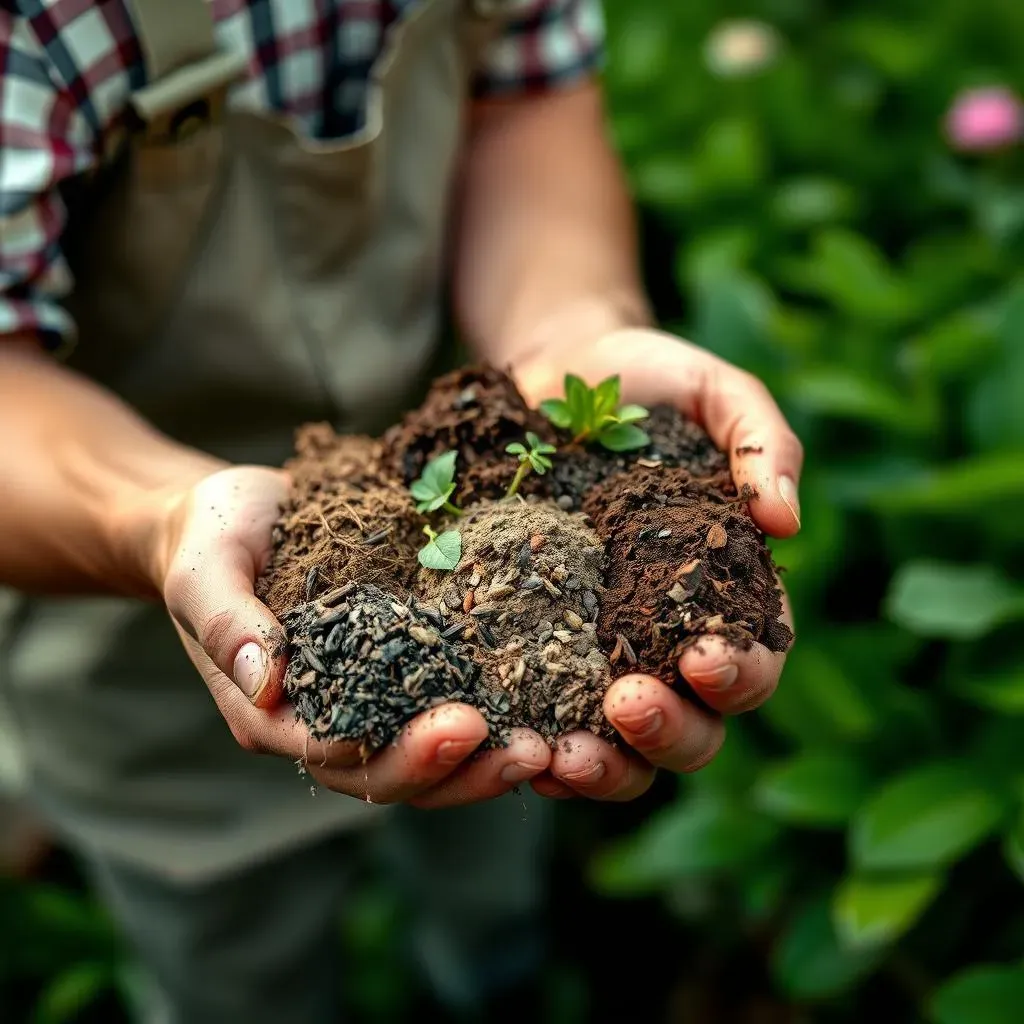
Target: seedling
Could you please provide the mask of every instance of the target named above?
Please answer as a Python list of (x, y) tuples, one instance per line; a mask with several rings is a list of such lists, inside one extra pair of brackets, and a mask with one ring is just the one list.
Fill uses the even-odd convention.
[(461, 558), (461, 535), (456, 531), (446, 531), (439, 534), (428, 525), (424, 527), (423, 532), (428, 536), (428, 543), (418, 551), (418, 559), (421, 565), (427, 568), (443, 571), (452, 571), (456, 569)]
[(516, 473), (506, 493), (506, 498), (516, 494), (524, 478), (531, 470), (539, 475), (543, 475), (554, 466), (549, 456), (557, 452), (555, 446), (545, 443), (534, 432), (526, 432), (527, 446), (517, 441), (506, 446), (506, 453), (517, 455), (519, 463)]
[(620, 392), (620, 378), (616, 375), (591, 388), (579, 377), (568, 373), (564, 379), (564, 397), (547, 400), (541, 403), (540, 410), (555, 427), (572, 433), (574, 443), (597, 443), (614, 453), (646, 447), (650, 442), (648, 434), (634, 423), (649, 417), (648, 409), (634, 404), (619, 406)]
[(456, 487), (454, 479), (457, 453), (449, 450), (427, 463), (420, 477), (411, 484), (410, 492), (417, 501), (417, 512), (427, 513), (442, 509), (454, 515), (461, 515), (462, 511), (453, 504), (450, 499)]

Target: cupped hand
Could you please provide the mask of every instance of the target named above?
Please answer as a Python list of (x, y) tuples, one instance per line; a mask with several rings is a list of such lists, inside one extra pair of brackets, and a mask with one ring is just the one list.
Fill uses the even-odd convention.
[[(561, 393), (563, 373), (574, 372), (592, 386), (615, 373), (621, 378), (623, 401), (647, 405), (672, 404), (706, 429), (719, 448), (728, 453), (734, 480), (755, 490), (749, 507), (755, 523), (770, 536), (788, 537), (800, 530), (798, 486), (803, 457), (802, 448), (765, 386), (758, 379), (690, 343), (658, 330), (633, 328), (616, 331), (588, 343), (568, 342), (564, 348), (550, 347), (516, 370), (517, 382), (532, 404)], [(532, 785), (542, 795), (561, 798), (579, 795), (597, 799), (628, 800), (640, 795), (651, 785), (658, 767), (674, 772), (693, 772), (711, 762), (726, 736), (722, 715), (735, 715), (760, 706), (776, 689), (786, 658), (756, 643), (745, 652), (715, 636), (704, 636), (679, 659), (679, 672), (712, 712), (705, 711), (662, 680), (636, 673), (615, 680), (606, 694), (603, 710), (628, 746), (614, 746), (585, 731), (560, 738), (548, 771), (533, 780)], [(784, 596), (784, 620), (792, 627), (789, 605)]]
[(279, 471), (255, 467), (237, 467), (214, 472), (170, 504), (156, 559), (160, 588), (188, 654), (205, 681), (235, 740), (247, 751), (283, 757), (304, 764), (314, 779), (325, 788), (375, 803), (405, 802), (424, 807), (449, 806), (496, 797), (547, 769), (552, 758), (549, 748), (536, 733), (518, 729), (507, 747), (485, 752), (467, 761), (487, 737), (487, 725), (477, 710), (462, 704), (448, 704), (421, 715), (408, 724), (396, 742), (364, 762), (355, 743), (315, 741), (282, 698), (285, 663), (282, 626), (254, 594), (254, 584), (270, 556), (272, 526), (287, 495), (288, 479)]

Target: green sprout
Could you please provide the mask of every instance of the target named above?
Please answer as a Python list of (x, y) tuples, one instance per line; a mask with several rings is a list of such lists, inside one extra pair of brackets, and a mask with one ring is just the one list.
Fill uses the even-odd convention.
[(428, 525), (424, 527), (423, 532), (428, 536), (428, 542), (418, 553), (418, 559), (421, 565), (427, 568), (443, 571), (454, 571), (457, 567), (461, 558), (461, 535), (456, 531), (447, 531), (439, 534)]
[(454, 480), (457, 452), (449, 450), (427, 463), (420, 477), (411, 484), (410, 492), (417, 501), (417, 512), (427, 513), (442, 509), (454, 515), (461, 515), (462, 511), (453, 504), (450, 499), (456, 487)]
[(518, 456), (519, 465), (515, 475), (506, 493), (506, 497), (510, 497), (516, 494), (524, 478), (531, 470), (539, 475), (543, 475), (554, 466), (549, 456), (556, 452), (555, 446), (544, 442), (533, 432), (527, 432), (525, 436), (528, 447), (519, 442), (510, 443), (505, 449), (507, 453)]
[(564, 379), (564, 398), (549, 399), (541, 403), (540, 410), (556, 428), (571, 432), (574, 443), (597, 443), (615, 453), (643, 448), (651, 442), (648, 434), (634, 423), (649, 416), (648, 410), (641, 406), (632, 404), (619, 406), (620, 394), (620, 378), (616, 375), (591, 388), (579, 377), (568, 373)]

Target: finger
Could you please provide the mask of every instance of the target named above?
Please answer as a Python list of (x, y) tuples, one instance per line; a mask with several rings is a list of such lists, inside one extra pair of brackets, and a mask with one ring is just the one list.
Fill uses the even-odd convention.
[(551, 750), (538, 733), (527, 729), (514, 729), (506, 747), (487, 751), (460, 766), (441, 782), (411, 800), (412, 805), (421, 808), (437, 808), (466, 804), (497, 797), (544, 772), (551, 762)]
[(653, 783), (655, 772), (652, 766), (601, 739), (590, 732), (578, 731), (560, 739), (552, 757), (551, 776), (581, 796), (602, 801), (626, 801), (642, 795)]
[(711, 707), (725, 714), (735, 715), (757, 708), (770, 698), (776, 690), (785, 660), (785, 654), (771, 652), (761, 644), (755, 642), (749, 650), (740, 650), (716, 635), (703, 638), (681, 656), (678, 663), (680, 672), (701, 698)]
[(671, 688), (654, 677), (638, 674), (623, 677), (615, 681), (605, 695), (604, 708), (606, 717), (621, 734), (627, 743), (653, 765), (677, 773), (686, 773), (696, 771), (708, 764), (718, 752), (724, 739), (724, 727), (722, 722), (684, 699)]
[(561, 800), (574, 798), (578, 795), (572, 788), (553, 778), (548, 771), (531, 780), (530, 785), (537, 794), (545, 798)]
[[(284, 632), (275, 617), (254, 595), (254, 584), (269, 545), (270, 527), (285, 492), (284, 480), (276, 472), (249, 469), (234, 475), (235, 485), (227, 486), (233, 470), (219, 475), (197, 488), (189, 523), (165, 579), (165, 600), (172, 617), (184, 633), (199, 646), (223, 675), (234, 682), (255, 706), (269, 709), (280, 702), (286, 666)], [(217, 509), (217, 525), (207, 519), (206, 503)]]
[[(702, 424), (720, 449), (729, 453), (733, 476), (738, 486), (749, 484), (759, 495), (749, 504), (755, 521), (765, 531), (780, 538), (796, 533), (800, 526), (798, 489), (803, 457), (802, 447), (765, 386), (758, 379), (693, 344), (657, 331), (639, 329), (617, 332), (602, 339), (597, 354), (598, 365), (620, 367), (623, 394), (641, 396), (646, 403), (672, 403), (692, 419)], [(630, 351), (629, 365), (621, 366), (624, 347)]]
[[(708, 635), (686, 650), (678, 661), (679, 671), (706, 704), (724, 714), (739, 714), (760, 706), (772, 696), (776, 689), (786, 660), (786, 653), (773, 653), (759, 643), (754, 643), (750, 649), (745, 651), (727, 642), (719, 636)], [(788, 596), (782, 591), (783, 610), (781, 620), (792, 629), (793, 621)]]
[[(479, 746), (488, 734), (487, 724), (478, 711), (466, 705), (452, 703), (440, 706), (418, 716), (408, 724), (394, 744), (378, 752), (364, 765), (325, 772), (311, 763), (310, 771), (314, 778), (330, 789), (380, 804), (407, 802), (454, 772)], [(467, 786), (465, 795), (469, 801), (475, 797), (476, 789)]]

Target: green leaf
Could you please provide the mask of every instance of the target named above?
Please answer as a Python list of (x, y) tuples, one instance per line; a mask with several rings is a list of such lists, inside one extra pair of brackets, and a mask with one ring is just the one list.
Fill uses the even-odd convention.
[(528, 446), (535, 451), (539, 447), (541, 443), (540, 439), (536, 433), (529, 431), (527, 431), (525, 435)]
[(860, 869), (870, 871), (933, 869), (949, 865), (987, 838), (997, 828), (1005, 809), (985, 781), (952, 762), (941, 762), (916, 768), (891, 780), (862, 807), (853, 824), (849, 838), (852, 861)]
[(540, 403), (540, 411), (557, 429), (569, 429), (572, 422), (572, 414), (568, 403), (562, 399), (555, 398), (546, 400)]
[(645, 419), (649, 417), (649, 411), (642, 406), (634, 404), (627, 404), (618, 409), (616, 416), (620, 423), (629, 423)]
[(1024, 616), (1024, 589), (1014, 585), (993, 567), (986, 565), (959, 565), (929, 561), (918, 561), (903, 565), (894, 576), (886, 600), (886, 612), (891, 619), (903, 628), (923, 636), (967, 640), (981, 637), (1003, 623)]
[(893, 942), (911, 927), (934, 899), (943, 885), (944, 877), (938, 873), (923, 872), (891, 876), (855, 876), (844, 879), (834, 897), (833, 916), (837, 934), (842, 945), (849, 949), (864, 949)]
[(857, 981), (875, 968), (880, 959), (877, 950), (847, 950), (840, 945), (831, 918), (828, 900), (822, 899), (810, 904), (792, 920), (772, 951), (773, 974), (784, 991), (792, 997), (803, 1000), (820, 999), (838, 994), (852, 987)]
[(1009, 670), (1003, 673), (981, 676), (962, 676), (959, 672), (949, 681), (952, 692), (976, 705), (1008, 715), (1024, 715), (1024, 668)]
[(551, 465), (550, 460), (545, 459), (534, 452), (528, 453), (528, 459), (535, 473), (539, 475), (544, 475), (546, 471)]
[(780, 185), (771, 204), (772, 215), (787, 228), (804, 229), (847, 219), (856, 209), (858, 200), (856, 192), (843, 182), (826, 178), (807, 177), (789, 180)]
[(1005, 859), (1020, 881), (1024, 884), (1024, 809), (1018, 815), (1014, 823), (1004, 837), (1003, 850)]
[(445, 493), (428, 500), (417, 503), (417, 511), (421, 513), (428, 513), (440, 509), (448, 500), (455, 488), (455, 484), (451, 484)]
[(799, 825), (834, 827), (844, 825), (864, 800), (869, 790), (868, 774), (856, 759), (842, 753), (806, 753), (766, 770), (754, 788), (754, 798), (758, 806), (773, 818)]
[(996, 502), (1012, 502), (1024, 498), (1024, 448), (1014, 451), (970, 458), (948, 464), (907, 480), (872, 497), (871, 504), (880, 511), (910, 514), (933, 513), (942, 514), (983, 511)]
[(592, 862), (592, 877), (598, 888), (607, 893), (622, 894), (650, 891), (676, 879), (737, 867), (763, 855), (778, 836), (778, 826), (753, 812), (741, 802), (724, 796), (709, 794), (681, 801), (653, 814), (635, 833), (603, 850)]
[(619, 452), (633, 450), (645, 447), (650, 443), (650, 439), (646, 432), (632, 424), (616, 424), (602, 431), (598, 439), (601, 445), (610, 451)]
[(590, 389), (582, 379), (572, 374), (566, 374), (564, 382), (566, 401), (570, 411), (571, 421), (571, 429), (575, 435), (589, 429), (592, 421), (593, 395)]
[(427, 568), (445, 571), (452, 571), (458, 566), (461, 556), (461, 535), (456, 531), (446, 531), (430, 541), (418, 554), (419, 562)]
[(788, 392), (792, 400), (811, 413), (854, 420), (911, 435), (930, 433), (934, 426), (930, 408), (915, 402), (907, 395), (873, 378), (845, 368), (829, 367), (798, 372), (792, 375), (788, 387)]
[(600, 421), (601, 417), (612, 414), (619, 405), (621, 384), (619, 376), (615, 375), (601, 382), (594, 390), (593, 403), (594, 417), (595, 421)]
[(427, 482), (421, 478), (414, 481), (410, 486), (410, 492), (415, 499), (422, 502), (429, 501), (437, 497), (437, 491)]
[(441, 493), (453, 482), (455, 466), (457, 455), (456, 451), (448, 451), (429, 462), (424, 469), (421, 479), (432, 488), (435, 495)]
[(521, 442), (514, 442), (507, 445), (505, 450), (507, 453), (521, 455), (527, 455), (527, 448)]
[(1019, 1024), (1024, 1003), (1024, 966), (992, 965), (968, 968), (947, 981), (933, 993), (928, 1010), (931, 1024)]
[(113, 979), (111, 967), (106, 963), (86, 962), (71, 966), (60, 972), (47, 983), (35, 1005), (32, 1018), (33, 1024), (68, 1024), (81, 1018), (83, 1012), (111, 987)]

